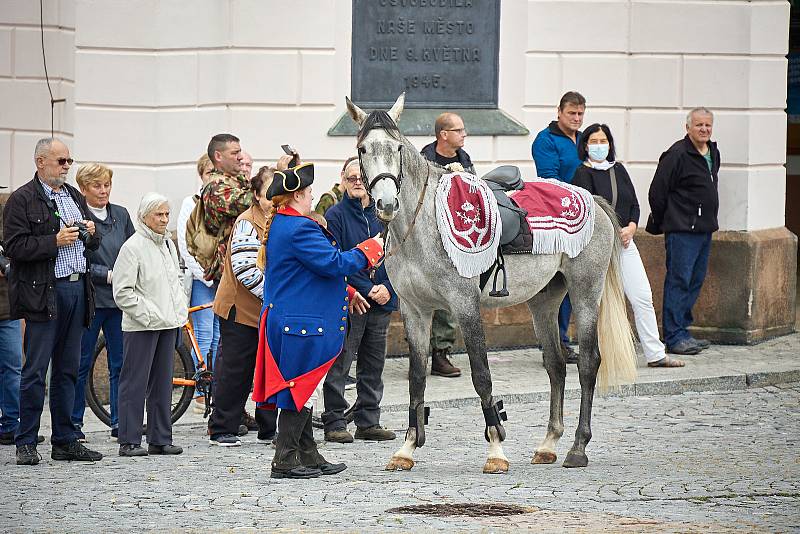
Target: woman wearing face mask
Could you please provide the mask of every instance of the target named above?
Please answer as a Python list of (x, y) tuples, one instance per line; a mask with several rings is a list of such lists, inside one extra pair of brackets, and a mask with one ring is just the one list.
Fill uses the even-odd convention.
[(637, 228), (640, 212), (638, 200), (631, 179), (624, 166), (615, 160), (614, 140), (608, 125), (595, 123), (585, 129), (578, 145), (578, 154), (583, 163), (576, 171), (572, 183), (606, 199), (614, 208), (621, 226), (620, 235), (623, 247), (620, 259), (624, 291), (633, 309), (638, 336), (649, 367), (683, 367), (685, 362), (666, 356), (664, 345), (659, 338), (657, 323), (652, 301), (652, 291), (640, 255), (633, 239)]

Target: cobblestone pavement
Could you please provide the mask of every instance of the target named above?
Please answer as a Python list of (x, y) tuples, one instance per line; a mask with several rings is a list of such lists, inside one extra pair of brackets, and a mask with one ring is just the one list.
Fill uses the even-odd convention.
[[(187, 531), (229, 530), (260, 531), (502, 531), (657, 532), (800, 531), (800, 420), (800, 382), (738, 391), (690, 393), (667, 396), (598, 398), (595, 403), (593, 437), (588, 449), (590, 463), (586, 469), (565, 469), (559, 466), (572, 440), (577, 418), (577, 400), (566, 401), (565, 435), (558, 447), (559, 464), (545, 466), (529, 464), (534, 448), (545, 432), (546, 402), (506, 403), (509, 416), (505, 451), (512, 465), (507, 475), (485, 475), (480, 472), (486, 453), (481, 415), (477, 407), (436, 408), (432, 411), (427, 445), (416, 453), (417, 464), (411, 472), (385, 472), (382, 468), (401, 442), (326, 444), (321, 447), (330, 460), (347, 462), (349, 467), (343, 474), (304, 481), (274, 481), (269, 478), (269, 464), (273, 450), (249, 437), (241, 448), (221, 449), (206, 445), (203, 426), (196, 423), (175, 426), (175, 443), (185, 447), (183, 456), (122, 459), (107, 432), (88, 433), (89, 445), (108, 456), (94, 465), (51, 461), (49, 444), (40, 445), (43, 462), (35, 467), (14, 466), (13, 447), (0, 448), (0, 522), (4, 530), (78, 532), (134, 530)], [(504, 517), (435, 517), (386, 512), (392, 507), (444, 503), (511, 504), (533, 507), (529, 513)], [(388, 412), (383, 423), (397, 431), (404, 427), (405, 413)]]

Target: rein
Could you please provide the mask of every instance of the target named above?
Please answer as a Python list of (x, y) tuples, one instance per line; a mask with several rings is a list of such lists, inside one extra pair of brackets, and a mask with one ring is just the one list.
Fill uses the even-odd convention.
[[(374, 274), (377, 270), (382, 265), (386, 258), (392, 256), (400, 250), (410, 235), (415, 225), (418, 215), (421, 210), (429, 183), (430, 171), (430, 165), (427, 163), (427, 173), (423, 188), (419, 196), (417, 204), (409, 227), (402, 238), (398, 246), (394, 248), (384, 255), (370, 270), (370, 278), (374, 278)], [(389, 249), (388, 235), (389, 223), (386, 223), (381, 234), (385, 241), (385, 249)], [(402, 166), (401, 171), (402, 174)]]

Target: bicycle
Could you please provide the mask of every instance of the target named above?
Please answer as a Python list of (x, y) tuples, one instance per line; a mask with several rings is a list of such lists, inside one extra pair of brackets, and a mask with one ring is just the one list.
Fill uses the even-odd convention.
[[(196, 389), (206, 397), (204, 419), (209, 415), (212, 404), (212, 380), (213, 376), (210, 357), (208, 366), (200, 351), (195, 335), (191, 320), (187, 320), (182, 329), (189, 341), (188, 347), (181, 336), (177, 340), (174, 354), (173, 379), (173, 400), (171, 408), (171, 422), (176, 422), (185, 412), (191, 403)], [(106, 341), (101, 331), (96, 344), (92, 364), (88, 377), (86, 389), (86, 401), (92, 412), (106, 425), (111, 426), (109, 392), (109, 376), (107, 358), (100, 357), (105, 351)], [(189, 314), (212, 307), (213, 302), (188, 308)], [(197, 356), (198, 361), (196, 365), (191, 354), (191, 348)]]

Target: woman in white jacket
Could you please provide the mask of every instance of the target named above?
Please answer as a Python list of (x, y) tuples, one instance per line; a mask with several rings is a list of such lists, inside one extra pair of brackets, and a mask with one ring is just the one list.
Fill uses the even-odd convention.
[[(119, 456), (143, 456), (149, 454), (180, 454), (183, 448), (172, 445), (171, 406), (173, 355), (178, 328), (186, 323), (188, 312), (182, 285), (176, 248), (167, 229), (170, 211), (168, 200), (160, 194), (151, 192), (144, 195), (138, 209), (135, 234), (122, 246), (115, 264), (112, 283), (114, 300), (123, 313), (122, 323), (123, 337), (123, 365), (119, 381)], [(140, 446), (145, 393), (147, 397), (147, 452)]]

